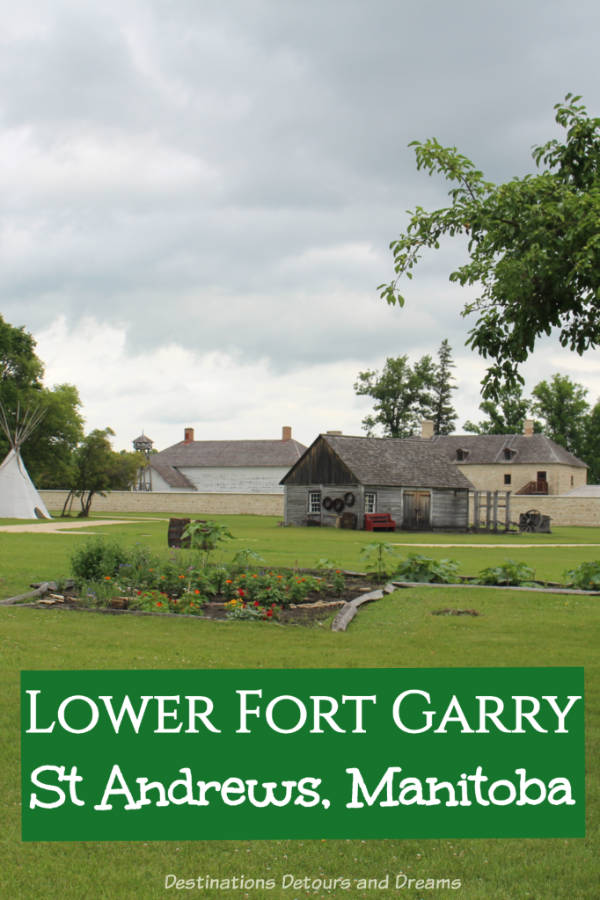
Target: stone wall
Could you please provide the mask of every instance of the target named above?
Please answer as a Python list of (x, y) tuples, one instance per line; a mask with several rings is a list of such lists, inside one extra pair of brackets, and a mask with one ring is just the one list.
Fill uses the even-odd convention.
[(511, 495), (510, 503), (511, 515), (511, 520), (518, 521), (520, 513), (533, 509), (537, 510), (543, 515), (551, 516), (551, 526), (600, 526), (600, 498), (589, 498), (561, 496), (552, 496), (522, 495), (518, 497)]
[[(269, 515), (283, 518), (283, 496), (262, 494), (203, 494), (192, 492), (183, 493), (167, 492), (120, 492), (112, 491), (105, 497), (95, 496), (91, 507), (94, 512), (176, 513), (197, 515), (242, 514)], [(520, 513), (536, 508), (542, 515), (549, 515), (554, 526), (600, 526), (600, 498), (581, 497), (525, 495), (517, 496), (511, 494), (510, 507), (510, 520), (518, 522)], [(61, 511), (66, 496), (66, 491), (43, 491), (39, 493), (50, 511)], [(73, 511), (78, 509), (77, 500), (73, 504)], [(474, 498), (471, 494), (471, 511)], [(500, 518), (505, 512), (500, 509)]]
[[(153, 492), (111, 491), (105, 497), (94, 495), (91, 511), (98, 513), (120, 512), (189, 514), (196, 515), (231, 515), (244, 514), (277, 516), (283, 518), (283, 496), (270, 494), (240, 494), (226, 493), (222, 494), (189, 492)], [(66, 498), (67, 491), (42, 490), (39, 493), (50, 511), (61, 511)], [(75, 499), (73, 505), (73, 513), (79, 509), (79, 501)]]
[[(518, 496), (511, 494), (510, 499), (510, 520), (518, 523), (520, 514), (533, 509), (537, 510), (543, 515), (551, 516), (551, 526), (600, 526), (600, 498), (590, 498), (559, 496), (522, 495)], [(473, 520), (473, 496), (471, 493), (470, 502), (470, 519)], [(505, 513), (504, 509), (499, 509), (498, 518), (503, 522)]]
[[(459, 470), (470, 480), (474, 487), (480, 490), (510, 490), (514, 494), (528, 483), (536, 480), (538, 471), (546, 471), (549, 495), (559, 495), (567, 492), (575, 487), (580, 487), (586, 483), (587, 471), (585, 467), (568, 466), (563, 464), (546, 464), (526, 465), (508, 461), (491, 465), (466, 464), (458, 466)], [(504, 484), (504, 474), (512, 476), (510, 484)]]

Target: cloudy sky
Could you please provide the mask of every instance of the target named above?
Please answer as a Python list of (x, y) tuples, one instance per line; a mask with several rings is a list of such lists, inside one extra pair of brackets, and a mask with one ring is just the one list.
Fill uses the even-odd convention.
[[(447, 336), (457, 361), (459, 423), (476, 416), (483, 363), (463, 346), (469, 325), (458, 314), (472, 294), (449, 284), (447, 274), (463, 255), (451, 242), (425, 260), (405, 289), (405, 310), (387, 308), (375, 287), (393, 276), (389, 243), (405, 226), (407, 208), (444, 205), (446, 187), (416, 170), (409, 141), (435, 135), (443, 144), (456, 145), (495, 181), (532, 171), (531, 146), (557, 135), (552, 106), (569, 91), (582, 95), (592, 115), (600, 115), (598, 44), (600, 8), (596, 0), (491, 0), (302, 0), (20, 0), (19, 6), (0, 0), (2, 27), (0, 35), (0, 311), (6, 320), (34, 333), (49, 385), (70, 381), (79, 387), (87, 429), (109, 425), (116, 431), (115, 447), (126, 449), (143, 428), (160, 449), (182, 438), (184, 425), (194, 425), (197, 438), (277, 437), (285, 424), (306, 444), (330, 427), (357, 434), (370, 404), (351, 387), (359, 370), (381, 367), (387, 356), (432, 354)], [(551, 340), (526, 366), (529, 387), (558, 370), (587, 385), (593, 402), (600, 396), (600, 351), (572, 357)]]

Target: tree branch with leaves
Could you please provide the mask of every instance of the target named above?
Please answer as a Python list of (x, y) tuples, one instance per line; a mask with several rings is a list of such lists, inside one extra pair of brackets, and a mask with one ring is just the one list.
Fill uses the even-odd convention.
[(567, 94), (563, 103), (555, 105), (557, 123), (567, 131), (563, 143), (555, 139), (533, 149), (533, 157), (540, 171), (498, 185), (486, 180), (472, 162), (453, 147), (444, 147), (434, 138), (410, 143), (415, 148), (417, 167), (432, 175), (439, 174), (454, 185), (449, 192), (450, 206), (428, 212), (421, 207), (409, 212), (410, 220), (405, 232), (390, 245), (394, 258), (395, 279), (379, 286), (380, 294), (389, 304), (403, 306), (405, 300), (398, 287), (403, 277), (411, 278), (425, 248), (439, 248), (442, 236), (467, 236), (469, 261), (449, 274), (450, 281), (466, 286), (476, 286), (480, 295), (465, 305), (462, 315), (478, 315), (466, 343), (491, 362), (482, 385), (485, 398), (496, 398), (501, 385), (523, 383), (518, 368), (533, 350), (537, 340), (557, 327), (560, 344), (580, 354), (600, 343), (600, 118), (589, 117), (580, 97)]

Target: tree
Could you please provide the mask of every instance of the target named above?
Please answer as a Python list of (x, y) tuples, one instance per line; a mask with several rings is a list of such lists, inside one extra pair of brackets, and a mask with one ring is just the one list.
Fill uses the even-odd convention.
[[(35, 339), (22, 328), (18, 328), (8, 324), (0, 315), (0, 399), (10, 421), (16, 418), (17, 408), (38, 410), (43, 414), (34, 439), (25, 444), (22, 451), (24, 461), (32, 478), (39, 488), (65, 487), (72, 452), (83, 436), (83, 421), (79, 410), (81, 405), (77, 390), (73, 385), (65, 384), (56, 386), (52, 389), (45, 388), (42, 383), (44, 368), (35, 351)], [(0, 434), (0, 462), (9, 450), (7, 440)]]
[(115, 434), (111, 428), (94, 430), (83, 439), (73, 454), (70, 487), (62, 512), (63, 517), (70, 511), (74, 497), (79, 497), (81, 506), (80, 517), (88, 517), (94, 495), (98, 493), (102, 495), (110, 489), (125, 490), (131, 487), (135, 482), (138, 470), (144, 462), (143, 454), (113, 451), (109, 437)]
[(438, 359), (432, 391), (433, 395), (432, 414), (434, 425), (434, 433), (438, 434), (447, 435), (452, 433), (457, 417), (456, 412), (451, 402), (452, 391), (457, 390), (451, 370), (455, 367), (452, 357), (452, 352), (448, 340), (444, 338), (438, 350)]
[(562, 143), (555, 139), (533, 149), (533, 158), (540, 171), (497, 185), (484, 179), (483, 173), (454, 147), (443, 147), (435, 138), (410, 144), (415, 147), (418, 169), (440, 174), (455, 185), (449, 190), (450, 206), (429, 212), (418, 206), (413, 212), (405, 233), (392, 243), (396, 277), (390, 284), (380, 286), (381, 296), (391, 304), (405, 305), (397, 286), (402, 275), (410, 278), (424, 248), (438, 248), (441, 236), (468, 236), (469, 261), (450, 274), (450, 281), (478, 288), (480, 295), (464, 307), (463, 314), (478, 313), (476, 323), (469, 333), (467, 344), (492, 361), (483, 382), (484, 398), (498, 397), (501, 383), (523, 383), (517, 369), (534, 348), (537, 339), (557, 327), (561, 345), (580, 354), (600, 341), (600, 118), (590, 118), (579, 97), (567, 94), (563, 103), (555, 105), (557, 123), (567, 132)]
[(61, 384), (49, 389), (43, 388), (32, 401), (44, 414), (33, 440), (24, 445), (23, 456), (26, 465), (35, 483), (39, 488), (53, 489), (63, 489), (68, 482), (72, 454), (79, 441), (83, 438), (83, 419), (79, 411), (81, 405), (77, 388), (70, 384)]
[(600, 484), (600, 400), (594, 406), (588, 416), (584, 436), (581, 457), (588, 465), (587, 481), (591, 484)]
[(535, 386), (532, 392), (534, 399), (531, 406), (531, 411), (543, 420), (543, 432), (549, 437), (574, 454), (583, 457), (586, 451), (586, 434), (588, 429), (590, 408), (586, 399), (587, 391), (582, 385), (574, 382), (568, 376), (556, 373), (552, 377), (550, 382), (542, 381)]
[(43, 365), (35, 353), (35, 339), (21, 327), (17, 328), (4, 321), (0, 314), (0, 388), (2, 395), (2, 403), (8, 408), (12, 405), (16, 405), (16, 399), (19, 394), (33, 389), (42, 389)]
[[(488, 417), (477, 423), (467, 421), (463, 426), (465, 431), (480, 434), (507, 434), (522, 433), (524, 424), (531, 402), (523, 397), (521, 386), (517, 384), (501, 386), (498, 393), (498, 401), (484, 400), (479, 404), (479, 409)], [(539, 430), (539, 422), (536, 429)]]
[(412, 366), (405, 355), (395, 358), (387, 358), (382, 372), (371, 370), (360, 372), (354, 386), (355, 393), (359, 396), (370, 396), (374, 401), (374, 415), (368, 415), (363, 420), (363, 426), (369, 436), (373, 435), (375, 427), (381, 426), (384, 436), (395, 437), (408, 437), (417, 431), (423, 418), (431, 418), (434, 399), (433, 391), (436, 373), (436, 368), (430, 355), (425, 355)]

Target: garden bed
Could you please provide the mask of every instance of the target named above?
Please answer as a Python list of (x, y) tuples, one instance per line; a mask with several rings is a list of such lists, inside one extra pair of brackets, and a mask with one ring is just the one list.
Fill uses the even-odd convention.
[[(135, 607), (135, 597), (114, 597), (101, 606), (90, 605), (77, 595), (76, 585), (70, 581), (59, 591), (55, 582), (33, 584), (31, 593), (1, 601), (7, 605), (19, 605), (34, 609), (93, 612), (112, 615), (126, 614), (131, 615), (146, 615), (224, 620), (231, 619), (231, 601), (224, 597), (205, 602), (194, 613), (154, 609), (140, 609)], [(329, 616), (365, 592), (373, 589), (373, 582), (363, 574), (344, 572), (345, 586), (335, 597), (323, 596), (320, 590), (309, 591), (301, 602), (278, 607), (275, 615), (270, 617), (283, 624), (295, 624), (310, 625)], [(292, 573), (297, 576), (316, 578), (315, 573), (307, 571)], [(248, 606), (252, 609), (254, 603), (250, 602)]]

